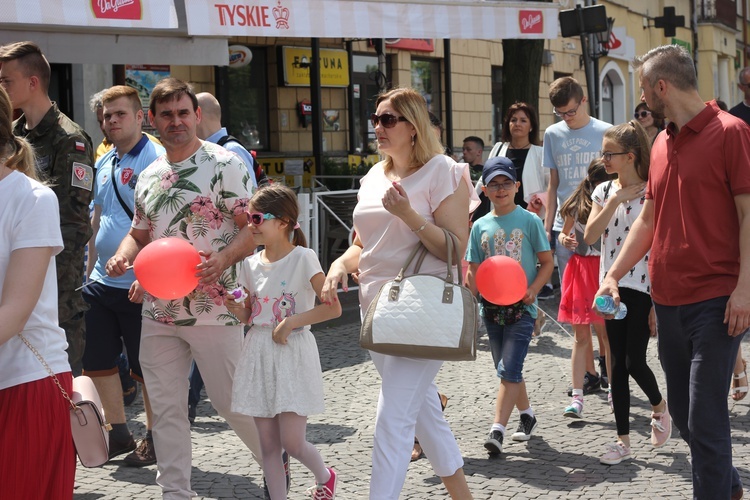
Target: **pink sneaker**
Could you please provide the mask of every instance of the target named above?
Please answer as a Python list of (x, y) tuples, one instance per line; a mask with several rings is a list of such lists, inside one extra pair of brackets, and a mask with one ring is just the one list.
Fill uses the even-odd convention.
[(651, 428), (651, 443), (655, 448), (659, 448), (665, 445), (669, 440), (671, 436), (671, 418), (667, 407), (663, 413), (652, 413)]
[(616, 444), (607, 444), (607, 450), (600, 458), (600, 463), (607, 465), (617, 465), (623, 461), (631, 458), (631, 452), (629, 447), (625, 446), (622, 442), (618, 441)]
[(313, 500), (333, 500), (335, 497), (335, 493), (337, 481), (337, 474), (332, 468), (328, 468), (330, 475), (330, 479), (325, 484), (321, 485), (316, 482), (315, 486), (308, 489), (307, 492), (310, 493)]

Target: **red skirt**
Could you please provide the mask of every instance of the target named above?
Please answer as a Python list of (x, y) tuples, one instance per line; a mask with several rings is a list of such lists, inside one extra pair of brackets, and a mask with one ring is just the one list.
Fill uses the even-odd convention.
[(581, 256), (575, 253), (570, 259), (565, 269), (562, 284), (561, 299), (558, 314), (558, 321), (573, 324), (603, 324), (604, 320), (593, 311), (592, 306), (596, 292), (599, 288), (599, 266), (600, 260), (599, 256)]
[[(0, 390), (0, 497), (12, 499), (72, 500), (76, 467), (76, 457), (71, 431), (69, 405), (50, 376), (43, 379)], [(72, 394), (72, 377), (70, 371), (56, 376), (67, 393)]]

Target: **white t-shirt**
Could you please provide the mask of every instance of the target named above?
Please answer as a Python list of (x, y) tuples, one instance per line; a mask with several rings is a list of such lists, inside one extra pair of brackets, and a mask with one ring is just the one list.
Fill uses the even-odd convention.
[[(633, 224), (640, 214), (645, 200), (645, 196), (618, 205), (601, 238), (600, 281), (601, 282), (619, 254)], [(632, 268), (627, 272), (619, 282), (619, 286), (650, 294), (651, 290), (648, 263), (650, 252), (647, 252), (645, 256)], [(593, 202), (603, 207), (608, 199), (615, 195), (621, 188), (617, 182), (608, 181), (600, 184), (595, 188), (592, 197)]]
[[(280, 260), (270, 263), (263, 260), (264, 251), (254, 254), (240, 263), (237, 282), (249, 291), (252, 306), (250, 323), (257, 326), (274, 328), (285, 318), (294, 314), (309, 311), (315, 306), (316, 294), (311, 284), (312, 277), (323, 271), (315, 252), (311, 249), (297, 246)], [(304, 329), (309, 330), (310, 326), (306, 325)]]
[(543, 150), (543, 167), (558, 170), (559, 183), (557, 191), (557, 206), (558, 210), (553, 229), (557, 231), (561, 230), (564, 223), (559, 215), (559, 209), (587, 175), (588, 167), (592, 160), (596, 159), (601, 148), (604, 132), (612, 125), (591, 117), (589, 123), (579, 129), (572, 129), (563, 121), (557, 122), (546, 129), (544, 137)]
[[(25, 248), (52, 247), (55, 256), (63, 249), (58, 201), (52, 190), (16, 171), (0, 181), (0, 297), (11, 254), (15, 250)], [(69, 372), (70, 368), (66, 352), (67, 344), (64, 331), (58, 326), (58, 304), (55, 259), (53, 255), (49, 261), (41, 295), (22, 333), (39, 352), (55, 373)], [(49, 377), (48, 372), (21, 339), (16, 335), (0, 346), (0, 390)]]

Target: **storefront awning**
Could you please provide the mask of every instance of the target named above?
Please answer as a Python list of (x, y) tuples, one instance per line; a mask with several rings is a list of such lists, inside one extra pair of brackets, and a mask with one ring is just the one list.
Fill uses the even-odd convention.
[(427, 38), (450, 39), (505, 39), (510, 38), (555, 39), (558, 35), (558, 3), (527, 2), (492, 0), (190, 0), (185, 2), (188, 28), (188, 34), (200, 36), (237, 36), (331, 38)]
[(184, 17), (180, 23), (174, 0), (2, 0), (0, 4), (0, 45), (25, 40), (35, 40), (51, 63), (114, 64), (228, 65), (228, 46), (226, 37), (194, 37), (187, 35)]

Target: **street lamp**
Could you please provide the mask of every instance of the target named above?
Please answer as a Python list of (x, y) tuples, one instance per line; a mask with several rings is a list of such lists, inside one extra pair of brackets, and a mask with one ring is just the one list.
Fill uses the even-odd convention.
[(585, 69), (590, 110), (592, 116), (599, 118), (599, 110), (598, 59), (608, 54), (608, 44), (614, 22), (613, 18), (607, 18), (605, 6), (601, 5), (595, 5), (583, 7), (578, 5), (573, 9), (560, 11), (559, 18), (562, 37), (580, 36), (582, 51), (582, 58)]

